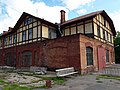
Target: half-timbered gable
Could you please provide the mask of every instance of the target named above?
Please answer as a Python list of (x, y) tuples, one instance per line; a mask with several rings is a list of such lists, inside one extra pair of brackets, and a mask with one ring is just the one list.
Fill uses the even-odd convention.
[(102, 11), (94, 12), (86, 15), (75, 18), (61, 23), (61, 31), (63, 32), (63, 36), (66, 36), (76, 34), (83, 34), (92, 38), (98, 39), (99, 40), (103, 42), (107, 42), (109, 44), (113, 45), (113, 35), (114, 37), (116, 33), (115, 30), (114, 26), (112, 21), (105, 11), (104, 10)]

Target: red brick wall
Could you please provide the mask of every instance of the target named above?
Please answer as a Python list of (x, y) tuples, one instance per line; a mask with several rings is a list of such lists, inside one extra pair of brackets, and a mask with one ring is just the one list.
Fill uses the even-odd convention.
[[(109, 63), (108, 64), (112, 64), (115, 60), (114, 55), (114, 47), (110, 45), (103, 43), (101, 41), (87, 37), (83, 35), (80, 35), (80, 40), (79, 38), (80, 42), (80, 50), (81, 64), (81, 73), (87, 73), (91, 71), (98, 71), (96, 70), (104, 68), (101, 66), (106, 66), (107, 64), (102, 62), (101, 63), (101, 64), (105, 64), (106, 65), (101, 65), (100, 68), (99, 67), (98, 61), (98, 57), (100, 57), (98, 54), (98, 47), (101, 46), (106, 52), (106, 49), (109, 50)], [(86, 47), (88, 47), (88, 46), (93, 48), (93, 65), (89, 66), (87, 66), (86, 55)], [(106, 60), (105, 57), (106, 57), (106, 53), (105, 51), (104, 60)], [(101, 61), (103, 61), (102, 59)]]
[[(16, 59), (17, 67), (21, 67), (22, 52), (27, 51), (31, 51), (32, 53), (32, 65), (35, 66), (48, 66), (46, 67), (54, 69), (56, 68), (73, 67), (75, 67), (76, 70), (80, 70), (83, 72), (81, 73), (86, 73), (92, 71), (98, 70), (98, 53), (97, 51), (99, 46), (101, 45), (104, 49), (108, 49), (110, 51), (109, 56), (110, 60), (109, 64), (113, 63), (115, 59), (114, 58), (114, 48), (111, 46), (103, 43), (97, 40), (87, 37), (83, 35), (73, 35), (69, 36), (58, 38), (57, 39), (41, 41), (32, 43), (19, 46), (11, 48), (5, 49), (4, 53), (2, 53), (3, 55), (8, 52), (14, 53), (16, 49)], [(94, 65), (92, 66), (87, 66), (86, 61), (86, 47), (89, 46), (93, 48), (93, 56), (94, 62), (93, 60)], [(37, 58), (38, 62), (36, 65), (34, 62), (34, 52), (37, 51)], [(3, 61), (4, 61), (4, 56), (3, 59), (2, 57)]]
[(45, 60), (43, 61), (46, 61), (48, 66), (48, 67), (53, 68), (58, 68), (71, 67), (75, 67), (76, 69), (80, 69), (80, 55), (79, 51), (80, 53), (79, 39), (79, 35), (72, 35), (74, 36), (70, 36), (59, 38), (54, 40), (50, 40), (46, 42), (46, 46), (43, 47), (44, 56)]
[[(10, 52), (12, 53), (16, 51), (17, 52), (16, 55), (17, 59), (16, 57), (16, 64), (17, 62), (16, 66), (19, 67), (23, 66), (22, 65), (21, 63), (22, 59), (22, 53), (25, 51), (31, 51), (32, 53), (32, 65), (35, 66), (47, 66), (49, 68), (58, 68), (71, 67), (75, 67), (75, 69), (80, 69), (80, 51), (79, 47), (80, 49), (79, 43), (80, 45), (79, 40), (79, 35), (73, 35), (71, 36), (70, 36), (59, 38), (53, 40), (49, 40), (38, 42), (31, 43), (23, 45), (18, 46), (16, 47), (5, 49), (4, 53)], [(37, 51), (38, 58), (36, 59), (38, 59), (38, 63), (36, 65), (34, 62), (34, 52)]]

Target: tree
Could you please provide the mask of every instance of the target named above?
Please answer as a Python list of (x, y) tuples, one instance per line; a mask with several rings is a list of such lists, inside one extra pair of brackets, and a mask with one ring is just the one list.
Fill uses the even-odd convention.
[(120, 32), (118, 31), (117, 30), (117, 34), (115, 38), (114, 39), (115, 52), (115, 61), (116, 63), (120, 63)]

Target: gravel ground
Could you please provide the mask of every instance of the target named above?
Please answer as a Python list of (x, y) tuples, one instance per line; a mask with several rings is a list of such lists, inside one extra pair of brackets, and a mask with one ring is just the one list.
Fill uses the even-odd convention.
[(51, 87), (53, 88), (47, 89), (34, 89), (37, 90), (120, 90), (120, 81), (111, 79), (104, 79), (100, 78), (99, 80), (96, 79), (96, 75), (89, 75), (81, 76), (77, 75), (79, 76), (72, 76), (72, 78), (70, 78), (66, 81), (64, 85), (58, 85)]

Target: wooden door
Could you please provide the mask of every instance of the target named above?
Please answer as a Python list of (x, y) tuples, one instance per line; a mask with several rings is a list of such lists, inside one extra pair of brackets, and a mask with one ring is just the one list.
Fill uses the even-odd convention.
[(105, 58), (106, 54), (105, 53), (105, 49), (102, 47), (98, 47), (98, 69), (101, 70), (105, 67)]

